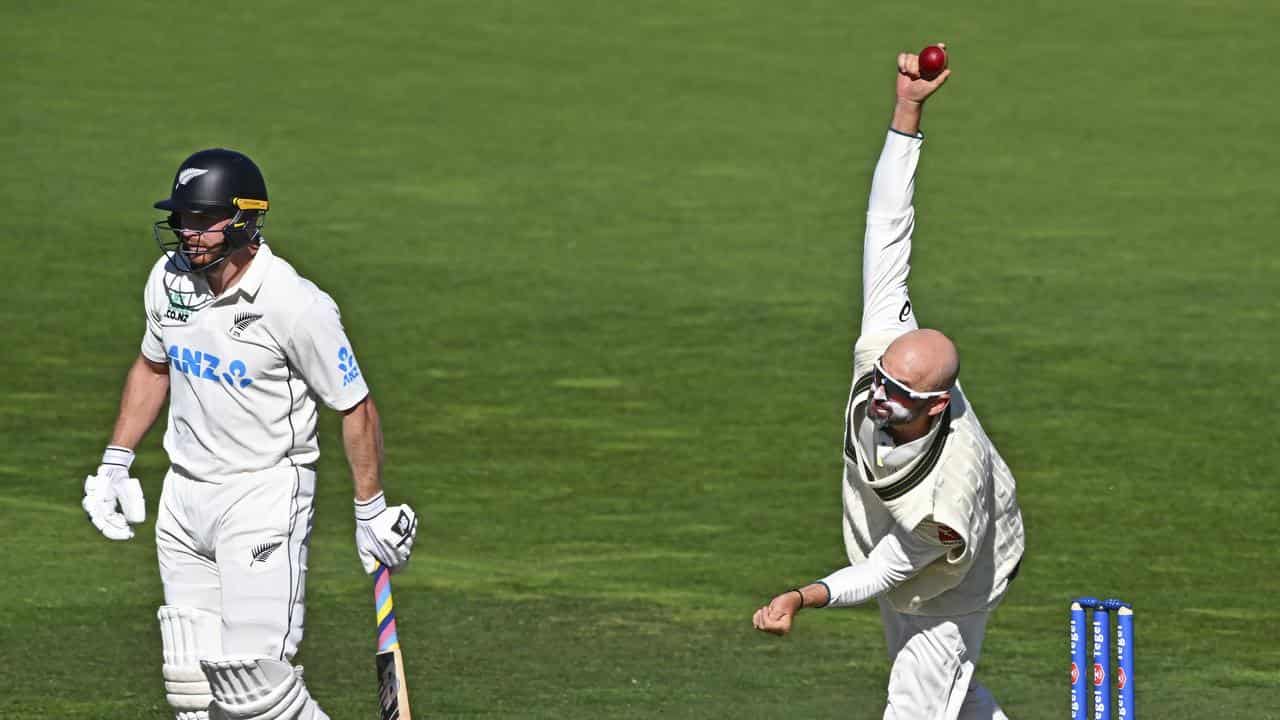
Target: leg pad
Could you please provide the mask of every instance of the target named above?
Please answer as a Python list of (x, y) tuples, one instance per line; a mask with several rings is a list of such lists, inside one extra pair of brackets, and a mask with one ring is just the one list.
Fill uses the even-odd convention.
[(209, 684), (200, 667), (200, 659), (221, 656), (221, 619), (215, 614), (193, 608), (178, 606), (161, 606), (157, 614), (161, 630), (164, 662), (162, 668), (167, 700), (175, 711), (177, 720), (205, 720), (208, 716), (205, 712), (213, 698)]
[(266, 658), (246, 659), (231, 659), (200, 662), (211, 689), (214, 703), (210, 706), (210, 720), (330, 720), (310, 696), (301, 677), (300, 668), (296, 669), (282, 661)]

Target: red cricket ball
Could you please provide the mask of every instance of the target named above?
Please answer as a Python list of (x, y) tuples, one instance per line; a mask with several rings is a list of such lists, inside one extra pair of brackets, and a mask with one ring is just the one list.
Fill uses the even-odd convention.
[(944, 49), (936, 45), (931, 45), (924, 48), (919, 55), (919, 70), (921, 77), (927, 80), (932, 80), (947, 67), (947, 57)]

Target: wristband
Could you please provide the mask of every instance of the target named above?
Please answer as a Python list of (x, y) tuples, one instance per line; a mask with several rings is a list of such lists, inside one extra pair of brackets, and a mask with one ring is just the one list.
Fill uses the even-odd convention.
[(101, 464), (121, 466), (128, 472), (134, 459), (135, 455), (133, 451), (127, 448), (119, 446), (108, 445), (103, 454)]
[(354, 500), (354, 508), (355, 518), (360, 521), (370, 521), (385, 511), (387, 506), (384, 493), (380, 490), (376, 495), (364, 501), (358, 500)]
[(795, 592), (799, 595), (800, 599), (800, 609), (803, 609), (805, 606), (805, 601), (803, 593), (800, 589), (796, 588), (792, 588), (791, 592)]

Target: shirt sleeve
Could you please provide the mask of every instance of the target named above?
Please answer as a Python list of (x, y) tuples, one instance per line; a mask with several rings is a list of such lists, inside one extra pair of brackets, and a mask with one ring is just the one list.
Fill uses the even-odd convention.
[(297, 368), (309, 387), (326, 405), (335, 410), (342, 411), (352, 408), (370, 393), (356, 359), (352, 345), (343, 328), (338, 307), (327, 294), (319, 291), (319, 296), (299, 317), (285, 347), (288, 360)]
[(161, 326), (161, 310), (153, 299), (152, 284), (150, 280), (144, 289), (143, 300), (145, 320), (145, 328), (141, 343), (140, 351), (143, 356), (154, 363), (167, 363), (169, 359), (163, 341)]
[(883, 537), (863, 561), (836, 571), (819, 581), (827, 586), (830, 599), (826, 607), (842, 607), (854, 605), (879, 596), (903, 583), (946, 553), (947, 547), (933, 534), (920, 530), (905, 532), (898, 530)]
[(863, 308), (861, 334), (866, 335), (893, 331), (899, 334), (918, 328), (909, 296), (907, 283), (914, 225), (914, 210), (912, 204), (915, 174), (923, 138), (920, 134), (910, 136), (890, 130), (873, 176), (868, 206), (863, 257)]

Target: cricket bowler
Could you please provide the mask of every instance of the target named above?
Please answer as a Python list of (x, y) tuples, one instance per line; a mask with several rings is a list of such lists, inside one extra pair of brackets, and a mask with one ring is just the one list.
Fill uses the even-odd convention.
[(923, 140), (919, 128), (925, 101), (948, 80), (950, 69), (931, 80), (922, 79), (916, 54), (898, 55), (895, 111), (871, 186), (864, 243), (861, 333), (854, 347), (854, 377), (844, 420), (843, 532), (849, 565), (810, 585), (781, 593), (753, 614), (754, 628), (777, 635), (787, 634), (801, 608), (846, 607), (875, 598), (879, 603), (891, 665), (885, 720), (938, 720), (1007, 718), (988, 690), (974, 679), (987, 623), (1017, 573), (1024, 549), (1024, 530), (1012, 474), (985, 433), (958, 382), (959, 358), (955, 345), (941, 332), (918, 327), (907, 284), (914, 226), (914, 178)]
[(308, 546), (315, 512), (318, 402), (342, 413), (343, 442), (354, 479), (355, 547), (367, 573), (380, 563), (397, 570), (408, 562), (418, 523), (409, 506), (387, 507), (381, 481), (383, 441), (378, 413), (333, 299), (273, 252), (261, 234), (269, 205), (263, 173), (246, 155), (222, 148), (195, 152), (180, 165), (168, 197), (154, 204), (169, 215), (152, 228), (163, 252), (144, 286), (145, 326), (139, 355), (128, 372), (113, 433), (96, 472), (86, 478), (82, 505), (95, 527), (111, 540), (128, 540), (146, 515), (141, 486), (129, 473), (135, 449), (168, 399), (168, 423), (163, 444), (171, 464), (163, 483), (155, 532), (165, 604), (159, 608), (165, 692), (178, 720), (322, 720), (328, 718), (308, 692), (300, 668), (290, 665), (303, 634)]

